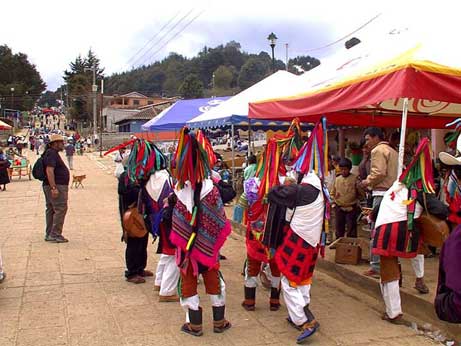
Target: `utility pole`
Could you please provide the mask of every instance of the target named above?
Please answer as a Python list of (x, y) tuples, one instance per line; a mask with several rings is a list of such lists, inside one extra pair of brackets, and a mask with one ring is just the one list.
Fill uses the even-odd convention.
[(104, 124), (103, 123), (103, 113), (104, 101), (103, 97), (104, 89), (104, 79), (101, 79), (100, 101), (100, 125), (99, 123), (100, 129), (99, 143), (100, 157), (104, 156), (102, 154), (102, 150), (103, 128)]
[(93, 75), (92, 91), (93, 105), (93, 145), (97, 135), (97, 95), (96, 74), (96, 65), (95, 65), (90, 68), (86, 68), (83, 70), (88, 71), (92, 71)]
[(66, 112), (68, 112), (69, 107), (70, 109), (69, 100), (69, 91), (68, 84), (66, 84), (66, 102), (67, 100), (66, 105), (67, 105), (66, 109)]
[(289, 47), (288, 43), (285, 44), (286, 50), (286, 71), (288, 71), (288, 61), (289, 63), (288, 56), (288, 45)]

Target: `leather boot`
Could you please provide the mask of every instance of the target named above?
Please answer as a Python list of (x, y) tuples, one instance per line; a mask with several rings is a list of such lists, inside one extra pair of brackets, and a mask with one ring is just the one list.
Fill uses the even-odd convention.
[(307, 320), (308, 321), (301, 326), (300, 325), (301, 331), (302, 329), (301, 333), (297, 338), (297, 343), (302, 343), (312, 335), (316, 332), (320, 325), (319, 324), (315, 319), (314, 315), (313, 314), (310, 310), (308, 305), (304, 306), (304, 310)]
[(181, 331), (182, 331), (191, 335), (196, 336), (201, 336), (203, 335), (202, 326), (202, 309), (203, 308), (199, 307), (199, 310), (193, 310), (189, 309), (188, 312), (189, 319), (190, 323), (186, 323), (181, 327)]
[(424, 278), (416, 278), (415, 284), (414, 288), (421, 294), (427, 294), (429, 293), (429, 289), (425, 283), (424, 280)]
[(245, 310), (250, 311), (254, 311), (255, 309), (255, 302), (256, 288), (254, 287), (248, 287), (244, 286), (244, 295), (245, 299), (242, 303), (242, 308), (243, 306)]
[(213, 316), (214, 332), (217, 333), (221, 333), (230, 328), (231, 327), (231, 323), (225, 319), (225, 306), (215, 307), (214, 305), (212, 308), (213, 312)]
[(272, 287), (271, 289), (270, 304), (270, 311), (278, 311), (281, 305), (280, 304), (280, 289)]
[(320, 327), (320, 324), (316, 321), (315, 317), (309, 308), (309, 304), (303, 308), (307, 319), (307, 322), (311, 323), (313, 322), (316, 328)]

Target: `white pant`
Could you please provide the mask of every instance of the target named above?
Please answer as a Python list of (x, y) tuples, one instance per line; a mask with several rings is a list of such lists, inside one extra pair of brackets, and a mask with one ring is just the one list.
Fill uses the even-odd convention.
[[(186, 298), (181, 298), (180, 301), (181, 306), (186, 313), (186, 322), (189, 323), (188, 310), (195, 310), (195, 311), (199, 310), (200, 303), (200, 299), (198, 295), (194, 295), (194, 296)], [(218, 295), (209, 295), (210, 297), (211, 303), (213, 307), (218, 307), (225, 306), (226, 298), (226, 292), (225, 287), (226, 289), (225, 283), (221, 277), (220, 279), (221, 293)]]
[[(263, 264), (260, 272), (264, 272), (269, 280), (271, 281), (271, 287), (279, 289), (280, 284), (281, 277), (272, 276), (271, 269), (270, 271), (270, 266), (267, 264)], [(254, 276), (249, 276), (248, 273), (248, 265), (245, 265), (245, 278), (244, 283), (245, 287), (252, 288), (256, 288), (258, 285), (258, 278)]]
[(289, 316), (292, 322), (299, 326), (300, 326), (307, 322), (307, 318), (304, 311), (304, 307), (310, 303), (310, 291), (311, 285), (298, 286), (295, 288), (290, 286), (288, 279), (282, 275), (281, 282), (281, 286), (285, 303), (286, 304)]
[(381, 283), (380, 286), (386, 309), (386, 313), (389, 318), (395, 318), (402, 313), (401, 305), (401, 301), (399, 289), (399, 280), (395, 280), (387, 283)]
[(157, 266), (155, 281), (155, 285), (160, 286), (160, 290), (159, 295), (164, 296), (170, 296), (175, 294), (177, 289), (178, 282), (180, 274), (179, 269), (176, 264), (175, 257), (174, 255), (167, 255), (161, 254)]
[(418, 254), (417, 256), (411, 259), (411, 263), (415, 274), (417, 278), (423, 278), (424, 276), (424, 255), (422, 254)]

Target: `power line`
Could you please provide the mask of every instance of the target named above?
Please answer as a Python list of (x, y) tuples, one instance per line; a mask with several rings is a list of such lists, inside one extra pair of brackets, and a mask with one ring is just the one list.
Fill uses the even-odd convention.
[(153, 54), (148, 61), (152, 60), (163, 48), (173, 40), (180, 34), (190, 25), (200, 16), (205, 12), (205, 9), (204, 9), (194, 17), (179, 31), (166, 42), (156, 51)]
[(342, 41), (356, 33), (361, 30), (382, 15), (382, 13), (379, 13), (353, 31), (330, 43), (323, 46), (301, 51), (295, 51), (298, 52), (308, 53), (309, 52), (321, 50), (332, 46)]
[[(135, 65), (141, 61), (145, 62), (147, 60), (142, 60), (146, 55), (168, 36), (170, 32), (171, 32), (189, 16), (194, 10), (195, 9), (192, 9), (189, 11), (174, 24), (156, 43), (151, 47), (140, 57), (136, 59), (133, 63), (133, 65)], [(141, 65), (143, 64), (139, 64), (137, 65)]]
[(144, 46), (139, 49), (133, 56), (132, 55), (128, 61), (127, 60), (126, 66), (129, 66), (129, 63), (142, 51), (162, 32), (181, 12), (182, 11), (178, 11), (175, 15), (162, 26), (157, 33), (148, 40)]

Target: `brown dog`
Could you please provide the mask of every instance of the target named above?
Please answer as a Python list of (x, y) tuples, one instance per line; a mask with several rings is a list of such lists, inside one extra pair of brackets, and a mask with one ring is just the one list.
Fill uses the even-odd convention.
[(71, 188), (73, 187), (78, 188), (80, 186), (84, 189), (83, 180), (86, 179), (86, 175), (78, 175), (80, 176), (73, 175), (72, 184), (71, 183)]

